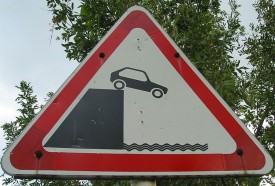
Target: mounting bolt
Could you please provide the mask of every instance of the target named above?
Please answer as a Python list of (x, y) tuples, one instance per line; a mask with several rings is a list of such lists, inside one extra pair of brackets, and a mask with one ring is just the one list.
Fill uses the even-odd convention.
[(36, 151), (34, 154), (34, 156), (38, 159), (40, 159), (43, 155), (42, 151), (38, 150), (40, 151)]
[(177, 58), (181, 57), (179, 56), (181, 55), (177, 52), (173, 55)]
[(237, 149), (237, 151), (236, 151), (239, 156), (242, 156), (244, 153), (242, 149)]
[(104, 58), (105, 56), (105, 55), (102, 51), (99, 55), (100, 58)]

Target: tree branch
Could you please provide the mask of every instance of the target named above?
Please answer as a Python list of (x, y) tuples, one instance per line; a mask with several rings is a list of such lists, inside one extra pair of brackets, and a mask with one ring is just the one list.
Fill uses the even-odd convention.
[[(265, 120), (265, 118), (267, 118), (270, 111), (270, 101), (268, 98), (268, 102), (262, 117), (259, 122), (256, 130), (255, 135), (257, 137), (263, 134), (263, 129), (262, 131), (263, 127), (263, 124)], [(275, 86), (273, 86), (272, 94), (274, 94), (275, 92)]]

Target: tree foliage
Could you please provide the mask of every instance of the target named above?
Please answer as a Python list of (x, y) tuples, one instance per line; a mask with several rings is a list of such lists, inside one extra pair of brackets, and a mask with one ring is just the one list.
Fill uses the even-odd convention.
[[(261, 142), (268, 149), (274, 160), (275, 158), (275, 23), (275, 3), (271, 0), (257, 0), (254, 6), (258, 14), (258, 18), (257, 16), (258, 24), (251, 24), (252, 35), (248, 36), (245, 40), (243, 51), (243, 54), (246, 54), (252, 70), (246, 74), (246, 80), (243, 84), (243, 90), (245, 93), (244, 99), (246, 104), (244, 105), (245, 117), (245, 121), (253, 128), (255, 135)], [(266, 179), (265, 182), (274, 183), (274, 180), (270, 179)], [(269, 178), (274, 177), (275, 175), (274, 169), (269, 177)]]
[(253, 116), (254, 120), (251, 120), (251, 123), (254, 123), (255, 131), (255, 136), (260, 136), (264, 133), (264, 128), (263, 126), (265, 121), (269, 126), (274, 126), (275, 106), (275, 24), (275, 5), (273, 1), (269, 0), (264, 0), (262, 1), (258, 1), (255, 5), (256, 10), (258, 13), (258, 25), (251, 24), (251, 28), (253, 32), (251, 36), (247, 37), (246, 40), (243, 52), (248, 56), (247, 58), (252, 67), (248, 78), (247, 85), (247, 92), (249, 93), (250, 97), (247, 103), (251, 110), (255, 111)]
[[(238, 5), (235, 0), (228, 0), (231, 11), (227, 13), (221, 9), (221, 2), (217, 0), (171, 0), (167, 1), (145, 0), (109, 0), (47, 0), (47, 5), (52, 13), (52, 29), (58, 31), (57, 39), (61, 40), (68, 59), (73, 59), (81, 62), (84, 58), (129, 7), (136, 5), (144, 6), (157, 20), (199, 70), (238, 115), (242, 116), (245, 124), (254, 129), (256, 137), (260, 140), (270, 152), (274, 159), (275, 128), (274, 124), (275, 110), (275, 77), (274, 68), (275, 51), (274, 46), (275, 38), (275, 8), (272, 0), (260, 0), (255, 3), (255, 8), (259, 15), (257, 24), (251, 25), (252, 35), (246, 36), (245, 43), (239, 43), (240, 39), (245, 33), (239, 19)], [(22, 108), (20, 112), (21, 116), (16, 118), (16, 121), (4, 124), (6, 138), (9, 145), (32, 118), (39, 108), (36, 97), (32, 95), (32, 88), (26, 82), (18, 87), (22, 92), (17, 99)], [(199, 178), (171, 180), (158, 180), (158, 186), (209, 185), (257, 185), (261, 182), (272, 182), (271, 178), (275, 176), (273, 171), (269, 176), (262, 178), (257, 177), (249, 178), (226, 177), (222, 178)], [(111, 185), (124, 186), (129, 185), (129, 181), (92, 181), (80, 183), (79, 181), (63, 181), (35, 180), (40, 185), (63, 185), (92, 184), (96, 186), (106, 186)], [(233, 52), (240, 51), (246, 55), (252, 67), (251, 69), (241, 66), (239, 60), (234, 59)], [(11, 178), (10, 182), (15, 181)]]
[(20, 89), (22, 93), (19, 93), (17, 98), (15, 100), (20, 106), (21, 107), (17, 110), (20, 114), (20, 115), (16, 117), (16, 120), (9, 123), (6, 123), (1, 126), (3, 129), (5, 133), (5, 137), (7, 145), (8, 146), (12, 143), (26, 126), (32, 119), (35, 116), (36, 112), (39, 108), (37, 97), (33, 94), (33, 90), (31, 86), (27, 82), (23, 81), (21, 81), (19, 86), (16, 86), (16, 88)]

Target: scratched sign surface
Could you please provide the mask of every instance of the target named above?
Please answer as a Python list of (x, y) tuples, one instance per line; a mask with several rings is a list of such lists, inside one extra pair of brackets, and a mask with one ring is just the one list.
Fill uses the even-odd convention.
[[(123, 41), (116, 50), (114, 54), (109, 57), (104, 64), (86, 86), (66, 112), (67, 117), (61, 118), (53, 130), (49, 132), (44, 140), (44, 146), (50, 151), (60, 147), (59, 151), (70, 152), (76, 152), (83, 148), (92, 152), (157, 154), (161, 153), (172, 154), (188, 154), (233, 153), (236, 149), (236, 143), (219, 122), (179, 74), (175, 73), (175, 69), (167, 60), (150, 37), (143, 29), (138, 28), (132, 30)], [(113, 147), (110, 145), (100, 147), (101, 142), (108, 140), (113, 143)], [(153, 90), (160, 90), (159, 94)]]

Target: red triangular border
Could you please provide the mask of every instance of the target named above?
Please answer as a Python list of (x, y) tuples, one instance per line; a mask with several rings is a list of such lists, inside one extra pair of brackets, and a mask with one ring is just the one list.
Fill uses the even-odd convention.
[[(7, 163), (3, 163), (3, 168), (9, 173), (15, 175), (39, 176), (44, 175), (71, 176), (70, 175), (88, 176), (89, 177), (110, 175), (119, 176), (134, 176), (149, 175), (154, 176), (177, 175), (175, 176), (186, 175), (247, 174), (262, 174), (268, 172), (272, 166), (272, 159), (270, 164), (270, 157), (248, 131), (242, 127), (236, 119), (228, 109), (225, 103), (218, 98), (210, 86), (190, 63), (190, 62), (171, 40), (146, 10), (139, 7), (134, 7), (124, 15), (101, 42), (97, 46), (83, 63), (58, 92), (56, 97), (43, 110), (35, 119), (28, 130), (24, 132), (13, 146), (9, 149), (5, 155)], [(179, 73), (206, 106), (222, 125), (235, 141), (237, 145), (236, 153), (228, 154), (117, 154), (77, 153), (55, 152), (49, 152), (44, 149), (42, 145), (42, 141), (90, 80), (130, 32), (133, 28), (142, 28), (152, 39), (175, 69), (175, 73)], [(39, 150), (44, 154), (39, 160), (34, 156), (35, 152)], [(105, 55), (104, 60), (98, 56), (102, 51)], [(180, 57), (176, 58), (174, 54), (180, 52)], [(239, 155), (237, 151), (242, 151), (243, 155)]]

